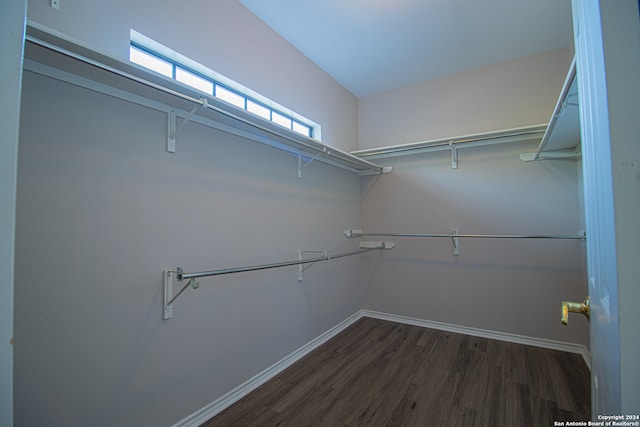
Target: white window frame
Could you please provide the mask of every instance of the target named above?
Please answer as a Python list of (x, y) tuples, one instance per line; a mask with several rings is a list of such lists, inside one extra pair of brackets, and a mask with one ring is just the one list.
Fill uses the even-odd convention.
[[(187, 85), (248, 112), (298, 134), (321, 141), (321, 129), (320, 125), (236, 82), (174, 51), (131, 29), (130, 48), (130, 60), (139, 65)], [(155, 70), (151, 65), (155, 60), (165, 66), (163, 70)], [(171, 76), (166, 69), (166, 64), (171, 64), (172, 69)], [(189, 79), (181, 78), (183, 74), (189, 75)], [(148, 61), (140, 60), (144, 56), (148, 57)]]

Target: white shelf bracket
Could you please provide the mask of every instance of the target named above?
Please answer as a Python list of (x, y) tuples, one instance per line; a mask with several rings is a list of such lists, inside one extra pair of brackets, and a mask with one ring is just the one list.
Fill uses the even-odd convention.
[(166, 150), (170, 153), (175, 153), (175, 137), (176, 133), (175, 129), (176, 121), (175, 108), (171, 107), (168, 113), (168, 118), (167, 141), (167, 146)]
[(346, 238), (358, 237), (362, 234), (362, 230), (356, 229), (348, 229), (343, 231)]
[(458, 167), (458, 154), (456, 145), (452, 142), (450, 142), (449, 145), (451, 150), (452, 168), (453, 169), (457, 169)]
[(331, 150), (327, 151), (326, 148), (324, 152), (320, 152), (311, 158), (303, 164), (302, 155), (303, 154), (299, 153), (298, 156), (297, 178), (300, 179), (302, 178), (302, 170), (318, 158), (320, 155), (325, 154), (328, 156), (331, 154)]
[(180, 126), (176, 128), (176, 122), (177, 118), (175, 110), (175, 106), (170, 107), (168, 115), (167, 146), (167, 152), (171, 153), (175, 153), (176, 149), (176, 139), (177, 135), (195, 115), (198, 108), (208, 108), (208, 103), (207, 98), (200, 98), (201, 105), (195, 105), (192, 109), (180, 124)]
[(457, 235), (459, 234), (459, 230), (456, 228), (450, 232), (450, 237), (452, 241), (453, 247), (453, 255), (458, 256), (459, 254), (459, 238)]
[(188, 287), (192, 287), (194, 289), (199, 289), (200, 283), (193, 278), (189, 279), (187, 283), (174, 295), (173, 292), (173, 288), (174, 280), (178, 278), (182, 271), (179, 267), (178, 270), (163, 270), (164, 293), (163, 302), (163, 319), (166, 320), (172, 318), (172, 308), (173, 303)]
[(358, 246), (362, 249), (379, 249), (390, 250), (394, 248), (395, 246), (395, 242), (389, 241), (361, 241)]
[(539, 153), (524, 153), (519, 155), (520, 160), (526, 162), (541, 160), (568, 159), (579, 159), (581, 156), (581, 151), (574, 149), (566, 149), (562, 150), (548, 151), (543, 151)]
[(164, 270), (163, 273), (164, 288), (163, 309), (163, 319), (167, 320), (172, 317), (172, 304), (169, 304), (172, 298), (173, 294), (173, 281), (176, 275), (176, 272), (171, 270)]
[[(320, 254), (325, 258), (329, 257), (328, 256), (326, 251), (303, 250), (299, 250), (299, 259), (301, 262), (304, 258), (303, 259), (303, 254)], [(298, 281), (301, 282), (304, 280), (304, 271), (314, 265), (317, 262), (313, 262), (306, 265), (302, 264), (299, 265), (298, 277)]]

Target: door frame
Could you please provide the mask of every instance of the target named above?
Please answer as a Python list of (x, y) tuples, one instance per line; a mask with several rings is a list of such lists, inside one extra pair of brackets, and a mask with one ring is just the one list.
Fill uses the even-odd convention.
[(640, 251), (640, 227), (636, 224), (640, 213), (640, 120), (638, 116), (640, 97), (640, 18), (638, 0), (573, 0), (572, 4), (579, 94), (583, 166), (588, 275), (591, 306), (590, 348), (592, 356), (592, 417), (597, 420), (598, 415), (638, 415), (640, 411), (640, 370), (637, 363), (640, 358), (640, 340), (636, 328), (640, 323), (640, 312), (634, 307), (640, 299), (640, 263), (635, 259)]
[(0, 126), (2, 133), (0, 140), (0, 426), (13, 426), (13, 353), (14, 257), (18, 141), (24, 44), (27, 9), (27, 0), (12, 0), (0, 3), (0, 54), (3, 58), (0, 62)]

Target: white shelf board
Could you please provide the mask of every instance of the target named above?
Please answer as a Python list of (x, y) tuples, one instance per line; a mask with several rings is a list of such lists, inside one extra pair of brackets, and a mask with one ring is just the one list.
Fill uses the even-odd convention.
[(402, 156), (426, 153), (435, 151), (450, 150), (452, 147), (463, 148), (535, 140), (540, 140), (548, 126), (547, 124), (539, 124), (531, 126), (474, 134), (424, 141), (394, 145), (376, 148), (353, 151), (350, 154), (366, 159), (379, 159)]
[(526, 161), (530, 161), (543, 159), (576, 158), (580, 156), (580, 129), (579, 106), (579, 97), (577, 85), (575, 59), (573, 60), (569, 70), (559, 97), (556, 103), (551, 119), (543, 137), (535, 153), (525, 153), (520, 156), (521, 160)]

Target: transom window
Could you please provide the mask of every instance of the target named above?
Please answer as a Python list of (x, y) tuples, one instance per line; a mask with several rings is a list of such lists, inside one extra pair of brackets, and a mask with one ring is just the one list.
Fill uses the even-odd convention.
[[(242, 93), (242, 86), (226, 78), (224, 83), (210, 75), (220, 75), (174, 52), (168, 52), (168, 49), (132, 30), (132, 35), (130, 47), (130, 61), (151, 70), (173, 79), (221, 100), (302, 135), (319, 140), (319, 125), (293, 112), (288, 113), (272, 106), (273, 102), (257, 94)], [(183, 62), (172, 58), (174, 57), (184, 58)], [(143, 45), (140, 40), (147, 41)], [(160, 47), (154, 51), (155, 46)]]

